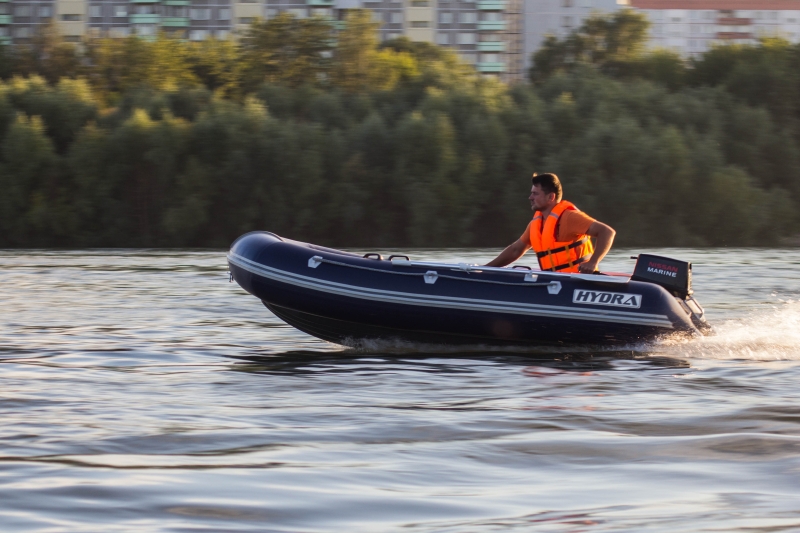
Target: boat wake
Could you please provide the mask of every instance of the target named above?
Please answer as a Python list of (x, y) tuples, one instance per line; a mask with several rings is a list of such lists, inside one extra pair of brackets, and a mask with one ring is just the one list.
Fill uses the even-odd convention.
[(800, 360), (800, 303), (791, 301), (770, 309), (763, 309), (741, 317), (714, 324), (715, 335), (699, 338), (665, 339), (652, 346), (661, 354), (686, 358), (725, 360), (753, 360), (757, 361)]

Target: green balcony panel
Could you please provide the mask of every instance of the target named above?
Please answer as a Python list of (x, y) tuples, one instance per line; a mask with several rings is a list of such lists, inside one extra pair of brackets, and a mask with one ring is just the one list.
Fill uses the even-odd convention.
[(0, 24), (3, 25), (11, 24), (12, 22), (12, 15), (0, 15)]
[(505, 51), (505, 42), (499, 41), (495, 42), (481, 42), (477, 43), (477, 50), (484, 52), (501, 52)]
[(190, 21), (188, 17), (164, 17), (161, 22), (162, 26), (167, 27), (187, 27), (190, 25)]
[(334, 0), (307, 0), (307, 5), (314, 6), (323, 6), (327, 7), (335, 5), (334, 4)]
[(480, 31), (502, 31), (506, 29), (506, 21), (479, 21), (477, 29)]
[(187, 6), (191, 4), (191, 0), (165, 0), (164, 4), (170, 6)]
[(505, 72), (506, 68), (505, 63), (499, 62), (476, 62), (476, 67), (479, 72), (486, 73), (500, 73)]
[(129, 17), (129, 22), (132, 24), (159, 24), (161, 19), (160, 15), (156, 14), (131, 14)]
[(12, 38), (9, 36), (0, 36), (0, 45), (8, 45), (12, 44)]
[(477, 7), (479, 10), (494, 11), (500, 11), (505, 10), (506, 3), (502, 0), (479, 0), (477, 3)]

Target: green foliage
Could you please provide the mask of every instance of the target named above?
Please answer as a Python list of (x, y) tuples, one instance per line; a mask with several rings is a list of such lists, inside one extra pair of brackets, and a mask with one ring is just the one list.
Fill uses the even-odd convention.
[(589, 64), (595, 66), (608, 73), (618, 73), (626, 70), (627, 64), (637, 59), (643, 52), (650, 24), (645, 15), (629, 9), (622, 9), (610, 15), (595, 14), (586, 19), (581, 27), (561, 41), (549, 35), (540, 49), (533, 55), (533, 66), (530, 74), (532, 80), (536, 81), (544, 79), (560, 71), (568, 70), (579, 64)]
[(611, 18), (590, 20), (575, 36), (549, 43), (537, 58), (536, 83), (509, 85), (478, 75), (451, 52), (433, 45), (398, 39), (378, 44), (368, 12), (352, 11), (338, 33), (326, 19), (295, 19), (287, 15), (255, 23), (241, 41), (182, 42), (168, 37), (89, 40), (81, 49), (45, 33), (30, 49), (4, 49), (0, 61), (0, 203), (0, 246), (226, 246), (241, 233), (259, 228), (322, 244), (389, 248), (397, 246), (501, 246), (519, 237), (530, 217), (527, 198), (531, 171), (552, 171), (562, 176), (567, 198), (616, 229), (620, 245), (769, 245), (800, 230), (800, 116), (797, 71), (800, 48), (775, 39), (753, 46), (720, 47), (688, 63), (668, 50), (644, 51), (641, 45), (646, 22), (626, 10)]

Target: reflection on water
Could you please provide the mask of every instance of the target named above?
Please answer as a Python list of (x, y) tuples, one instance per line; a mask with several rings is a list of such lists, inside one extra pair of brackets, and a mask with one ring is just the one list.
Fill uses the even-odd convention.
[[(136, 251), (10, 252), (0, 253), (0, 416), (0, 523), (3, 531), (439, 531), (787, 531), (800, 529), (797, 474), (800, 469), (800, 442), (797, 383), (800, 376), (800, 278), (796, 275), (800, 250), (657, 250), (694, 261), (695, 290), (718, 334), (712, 337), (606, 349), (580, 347), (519, 350), (386, 344), (347, 349), (313, 339), (279, 322), (255, 299), (228, 282), (223, 252)], [(482, 262), (494, 255), (494, 250), (406, 251), (416, 259)], [(631, 270), (630, 250), (616, 252), (603, 265), (608, 270)]]

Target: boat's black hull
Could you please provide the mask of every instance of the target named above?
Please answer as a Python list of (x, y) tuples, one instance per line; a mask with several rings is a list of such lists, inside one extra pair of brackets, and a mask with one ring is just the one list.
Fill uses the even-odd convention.
[[(538, 283), (523, 283), (524, 272), (472, 273), (437, 267), (438, 280), (427, 284), (422, 276), (427, 269), (398, 265), (283, 239), (265, 232), (247, 234), (235, 242), (229, 255), (229, 265), (234, 279), (246, 290), (258, 298), (280, 318), (300, 330), (325, 340), (342, 344), (354, 344), (364, 339), (442, 344), (477, 344), (514, 346), (538, 344), (613, 344), (636, 342), (674, 333), (698, 334), (690, 318), (675, 298), (658, 285), (639, 282), (616, 283), (539, 273)], [(615, 298), (620, 305), (574, 302), (588, 290), (589, 296)], [(556, 279), (559, 285), (557, 293), (550, 291), (546, 285)], [(621, 305), (626, 300), (639, 306), (627, 308)]]

